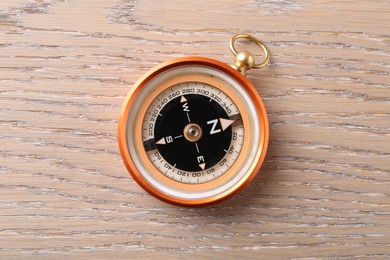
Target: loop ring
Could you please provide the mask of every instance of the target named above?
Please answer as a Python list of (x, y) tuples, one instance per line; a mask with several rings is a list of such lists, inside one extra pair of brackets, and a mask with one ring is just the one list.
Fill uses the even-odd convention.
[(242, 38), (246, 38), (255, 43), (263, 50), (264, 55), (264, 59), (262, 63), (255, 64), (253, 67), (254, 68), (261, 68), (263, 67), (269, 62), (270, 56), (269, 52), (265, 45), (259, 40), (253, 36), (249, 34), (236, 34), (230, 41), (230, 48), (233, 54), (236, 55), (238, 54), (237, 50), (235, 49), (234, 44), (236, 40)]

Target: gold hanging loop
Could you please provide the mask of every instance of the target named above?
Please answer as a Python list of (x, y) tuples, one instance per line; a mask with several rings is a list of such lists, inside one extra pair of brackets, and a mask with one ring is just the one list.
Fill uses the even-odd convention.
[[(270, 54), (266, 46), (259, 40), (253, 36), (249, 34), (236, 34), (230, 41), (230, 48), (232, 52), (235, 56), (235, 63), (231, 65), (234, 68), (244, 75), (246, 75), (246, 71), (250, 69), (256, 69), (261, 68), (268, 64), (270, 58)], [(262, 63), (260, 63), (256, 64), (255, 61), (254, 57), (251, 53), (247, 51), (237, 52), (234, 45), (236, 40), (241, 38), (245, 38), (248, 39), (258, 45), (262, 50), (264, 55), (264, 59)]]

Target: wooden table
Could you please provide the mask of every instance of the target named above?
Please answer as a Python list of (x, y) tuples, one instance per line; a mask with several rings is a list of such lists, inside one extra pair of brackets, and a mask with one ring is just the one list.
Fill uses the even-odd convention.
[[(363, 0), (330, 1), (278, 0), (208, 1), (84, 0), (2, 0), (0, 4), (0, 259), (32, 259), (187, 259), (191, 257), (217, 259), (316, 259), (323, 258), (352, 259), (390, 258), (390, 43), (390, 2)], [(117, 149), (116, 125), (121, 105), (132, 84), (150, 68), (171, 58), (192, 55), (206, 56), (228, 63), (234, 61), (227, 44), (233, 34), (248, 32), (262, 39), (272, 53), (271, 63), (265, 69), (249, 71), (248, 76), (261, 94), (267, 108), (271, 127), (270, 147), (264, 165), (255, 179), (242, 193), (221, 204), (204, 208), (192, 209), (170, 206), (155, 199), (142, 190), (127, 173)], [(255, 46), (240, 42), (240, 48), (258, 52)]]

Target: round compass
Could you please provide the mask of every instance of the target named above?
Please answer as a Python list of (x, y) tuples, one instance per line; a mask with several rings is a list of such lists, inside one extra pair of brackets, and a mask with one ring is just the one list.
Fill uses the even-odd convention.
[(249, 183), (257, 173), (264, 159), (268, 143), (268, 122), (264, 106), (255, 88), (238, 70), (216, 60), (200, 57), (186, 57), (172, 60), (152, 69), (137, 82), (126, 98), (119, 120), (118, 135), (120, 151), (127, 168), (135, 180), (147, 191), (159, 199), (176, 205), (191, 206), (208, 205), (225, 199), (236, 193)]

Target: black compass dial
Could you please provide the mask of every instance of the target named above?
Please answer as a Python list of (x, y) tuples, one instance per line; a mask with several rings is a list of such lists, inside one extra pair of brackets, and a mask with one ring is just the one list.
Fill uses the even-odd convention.
[(160, 116), (157, 118), (154, 129), (154, 140), (156, 147), (162, 156), (169, 164), (178, 169), (191, 172), (204, 170), (212, 167), (220, 161), (228, 151), (232, 137), (232, 131), (230, 126), (234, 121), (229, 119), (228, 115), (222, 107), (215, 101), (204, 95), (192, 94), (188, 94), (173, 99), (164, 106), (160, 112)]

